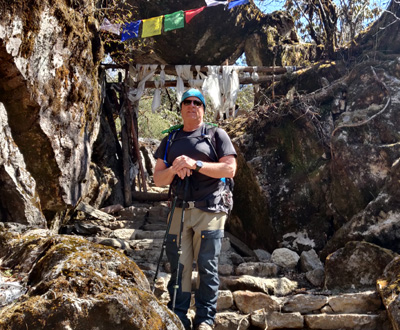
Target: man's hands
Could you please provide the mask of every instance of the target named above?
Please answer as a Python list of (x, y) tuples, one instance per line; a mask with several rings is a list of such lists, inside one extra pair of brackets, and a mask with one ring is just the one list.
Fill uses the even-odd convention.
[[(176, 174), (181, 179), (191, 175), (196, 168), (196, 160), (184, 155), (183, 155), (176, 158), (170, 167), (166, 166), (162, 159), (157, 159), (155, 170), (153, 176), (154, 183), (158, 186), (162, 186), (170, 184), (175, 176)], [(233, 178), (236, 172), (236, 168), (237, 166), (235, 157), (232, 155), (221, 157), (218, 162), (203, 162), (203, 167), (198, 171), (202, 174), (212, 178)]]
[(178, 157), (173, 161), (172, 166), (174, 172), (182, 179), (183, 179), (187, 176), (191, 176), (192, 172), (196, 167), (196, 160), (184, 155)]

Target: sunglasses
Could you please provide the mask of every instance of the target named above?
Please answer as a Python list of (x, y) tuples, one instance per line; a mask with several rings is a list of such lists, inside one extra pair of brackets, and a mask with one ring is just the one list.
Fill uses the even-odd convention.
[(183, 103), (183, 105), (188, 106), (192, 104), (195, 106), (200, 107), (202, 104), (202, 102), (195, 100), (185, 100), (181, 103)]

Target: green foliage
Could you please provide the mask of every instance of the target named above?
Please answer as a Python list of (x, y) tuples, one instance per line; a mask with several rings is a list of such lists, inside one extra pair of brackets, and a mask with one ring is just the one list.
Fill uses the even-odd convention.
[(178, 120), (176, 113), (166, 110), (159, 113), (153, 113), (150, 109), (146, 111), (144, 110), (140, 111), (138, 120), (139, 130), (139, 136), (143, 138), (152, 138), (161, 140), (165, 135), (162, 131), (174, 125), (173, 123)]
[[(148, 89), (145, 95), (140, 99), (138, 118), (139, 132), (139, 136), (143, 138), (150, 138), (161, 139), (166, 135), (161, 133), (162, 131), (172, 126), (177, 125), (182, 123), (180, 114), (176, 99), (176, 93), (175, 88), (162, 89), (161, 100), (161, 107), (154, 114), (152, 111), (152, 101), (153, 103), (154, 90)], [(240, 112), (249, 112), (254, 106), (254, 94), (252, 85), (244, 85), (239, 91), (236, 103)], [(207, 109), (205, 113), (204, 120), (205, 122), (216, 123), (214, 113), (211, 111), (212, 107), (210, 100), (206, 97), (207, 105)]]
[(143, 96), (140, 101), (138, 118), (139, 136), (143, 138), (163, 139), (164, 135), (162, 131), (170, 127), (181, 123), (181, 119), (180, 115), (177, 111), (173, 111), (175, 104), (175, 99), (171, 98), (172, 102), (170, 101), (169, 97), (165, 91), (162, 95), (161, 100), (161, 107), (154, 114), (152, 111), (152, 106), (154, 90), (149, 90), (146, 96)]
[(247, 112), (251, 111), (254, 107), (254, 89), (253, 85), (245, 85), (240, 88), (236, 102), (237, 106), (238, 104), (238, 109)]
[(338, 42), (342, 45), (349, 42), (354, 39), (355, 36), (368, 26), (367, 25), (378, 18), (382, 11), (382, 7), (381, 9), (376, 2), (368, 0), (340, 0), (339, 13), (339, 28), (340, 32)]
[(4, 270), (0, 270), (0, 276), (6, 277), (9, 278), (13, 276), (13, 274), (11, 269), (2, 269)]

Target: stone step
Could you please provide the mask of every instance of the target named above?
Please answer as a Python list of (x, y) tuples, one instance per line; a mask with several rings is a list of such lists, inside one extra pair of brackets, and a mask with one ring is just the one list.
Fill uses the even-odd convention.
[(216, 314), (216, 321), (215, 330), (221, 330), (238, 329), (242, 330), (258, 328), (261, 329), (304, 329), (327, 330), (387, 330), (391, 329), (386, 316), (382, 313), (378, 314), (326, 314), (304, 315), (298, 313), (282, 313), (277, 311), (267, 312), (262, 309), (251, 314), (241, 314), (231, 311), (221, 312)]

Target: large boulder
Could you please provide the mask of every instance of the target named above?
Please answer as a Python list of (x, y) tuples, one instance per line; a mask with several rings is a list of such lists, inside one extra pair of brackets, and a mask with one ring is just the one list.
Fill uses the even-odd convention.
[(26, 328), (55, 330), (68, 329), (84, 330), (89, 329), (109, 330), (114, 328), (123, 329), (183, 329), (179, 319), (151, 293), (147, 279), (134, 262), (115, 249), (91, 243), (82, 238), (70, 236), (51, 235), (48, 230), (35, 230), (19, 235), (3, 230), (0, 234), (1, 257), (3, 261), (2, 266), (10, 269), (26, 288), (26, 294), (0, 310), (0, 328), (14, 330)]
[(322, 258), (349, 242), (355, 240), (364, 240), (400, 253), (400, 163), (398, 162), (393, 164), (388, 172), (388, 177), (384, 188), (375, 199), (368, 204), (366, 208), (357, 214), (336, 232), (320, 254)]
[(376, 282), (383, 272), (385, 267), (398, 255), (392, 251), (385, 249), (371, 243), (354, 241), (348, 243), (342, 248), (328, 256), (325, 263), (325, 287), (329, 290), (338, 290), (342, 292), (348, 290), (359, 290), (375, 288)]
[(7, 115), (4, 106), (0, 102), (0, 196), (0, 222), (13, 222), (27, 224), (39, 227), (45, 227), (46, 223), (45, 219), (40, 209), (40, 200), (37, 195), (36, 190), (36, 185), (35, 181), (27, 170), (23, 157), (16, 145), (12, 137), (10, 129), (8, 125)]
[[(294, 21), (286, 12), (275, 12), (271, 14), (264, 14), (252, 2), (250, 4), (245, 6), (238, 6), (230, 10), (224, 5), (206, 7), (202, 12), (194, 17), (184, 28), (166, 32), (143, 40), (132, 39), (123, 43), (111, 43), (110, 48), (106, 45), (106, 52), (113, 51), (114, 55), (118, 57), (117, 49), (122, 57), (132, 58), (137, 63), (189, 64), (196, 65), (219, 65), (227, 61), (232, 64), (242, 55), (246, 47), (246, 54), (252, 55), (249, 41), (260, 36), (262, 40), (255, 48), (257, 53), (263, 50), (267, 54), (263, 56), (268, 59), (271, 64), (274, 57), (273, 52), (269, 51), (270, 39), (266, 42), (263, 31), (268, 30), (274, 41), (284, 40), (289, 42), (298, 41), (294, 28)], [(184, 10), (196, 9), (205, 6), (205, 2), (201, 0), (169, 0), (158, 2), (143, 0), (128, 0), (128, 4), (133, 6), (136, 19), (147, 19)]]
[[(55, 213), (69, 206), (75, 206), (86, 190), (92, 146), (98, 130), (98, 113), (100, 106), (100, 95), (96, 69), (100, 59), (102, 50), (94, 18), (90, 13), (94, 12), (94, 1), (88, 0), (79, 2), (62, 1), (35, 1), (2, 2), (0, 13), (0, 71), (2, 78), (0, 84), (0, 101), (4, 106), (13, 140), (24, 158), (27, 170), (35, 181), (38, 200), (36, 207), (41, 210), (48, 219), (52, 219)], [(79, 10), (88, 14), (78, 14)], [(15, 182), (12, 190), (17, 190)], [(2, 184), (0, 191), (6, 188)], [(9, 221), (16, 217), (10, 216)]]
[[(252, 248), (264, 247), (271, 252), (271, 246), (287, 247), (299, 253), (312, 249), (319, 253), (333, 236), (333, 242), (329, 243), (329, 250), (324, 251), (323, 258), (343, 246), (347, 241), (365, 239), (398, 252), (397, 225), (399, 199), (398, 178), (399, 166), (396, 161), (400, 156), (396, 128), (400, 122), (398, 108), (400, 63), (397, 59), (380, 62), (379, 70), (372, 66), (377, 63), (361, 64), (339, 81), (335, 81), (335, 77), (344, 71), (333, 64), (314, 68), (323, 75), (317, 79), (306, 70), (296, 74), (300, 82), (303, 75), (309, 75), (310, 83), (301, 86), (312, 95), (299, 96), (294, 90), (288, 93), (284, 102), (262, 106), (248, 118), (239, 117), (227, 128), (240, 153), (238, 171), (235, 180), (233, 219), (229, 224), (229, 231), (240, 237)], [(334, 234), (344, 225), (342, 234)], [(329, 82), (323, 87), (323, 77)], [(339, 103), (341, 113), (335, 113)]]

